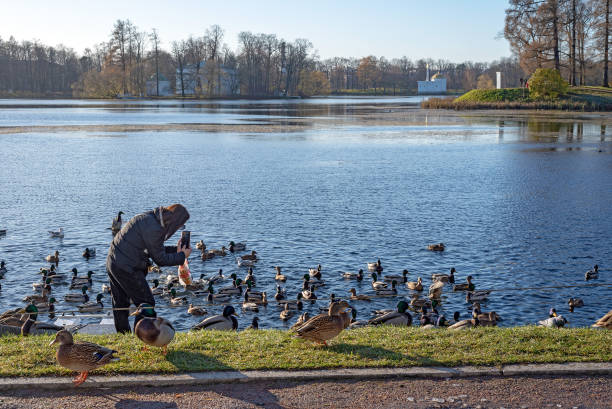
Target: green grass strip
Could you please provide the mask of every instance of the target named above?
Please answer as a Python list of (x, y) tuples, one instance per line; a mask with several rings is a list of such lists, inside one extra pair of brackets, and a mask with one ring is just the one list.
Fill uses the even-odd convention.
[[(290, 370), (305, 369), (340, 368), (480, 365), (485, 366), (520, 363), (612, 362), (612, 331), (583, 328), (571, 329), (551, 329), (532, 327), (498, 328), (480, 328), (457, 332), (444, 329), (426, 330), (416, 328), (368, 327), (344, 332), (325, 348), (314, 346), (310, 343), (296, 338), (286, 331), (267, 330), (237, 332), (205, 331), (177, 334), (165, 358), (157, 348), (141, 351), (142, 343), (132, 335), (87, 336), (76, 334), (75, 340), (87, 340), (118, 350), (121, 360), (96, 370), (98, 374), (156, 373), (176, 373), (192, 371), (279, 369)], [(53, 336), (38, 336), (26, 337), (8, 336), (0, 338), (0, 376), (28, 376), (61, 375), (70, 373), (55, 363), (55, 347), (47, 346)]]

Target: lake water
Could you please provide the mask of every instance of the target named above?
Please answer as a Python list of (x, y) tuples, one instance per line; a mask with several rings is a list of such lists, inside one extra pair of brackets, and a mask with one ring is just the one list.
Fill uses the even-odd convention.
[[(496, 289), (482, 308), (500, 313), (504, 326), (529, 324), (545, 317), (552, 306), (565, 315), (573, 326), (587, 326), (612, 308), (611, 248), (612, 214), (612, 119), (610, 115), (477, 114), (419, 110), (414, 98), (331, 98), (306, 100), (185, 102), (0, 100), (0, 187), (0, 228), (9, 231), (0, 238), (0, 259), (6, 260), (8, 272), (0, 284), (0, 311), (23, 304), (20, 299), (29, 293), (47, 254), (60, 250), (60, 272), (94, 270), (93, 298), (107, 278), (104, 267), (111, 234), (107, 228), (119, 209), (129, 217), (160, 205), (182, 202), (192, 214), (187, 226), (194, 240), (203, 239), (209, 248), (220, 248), (231, 240), (244, 241), (261, 256), (255, 270), (257, 289), (275, 295), (274, 265), (282, 265), (289, 297), (294, 299), (309, 268), (321, 264), (326, 285), (317, 292), (319, 298), (346, 297), (351, 286), (359, 293), (373, 294), (368, 276), (362, 283), (340, 279), (341, 271), (355, 271), (380, 257), (386, 274), (398, 274), (408, 268), (410, 282), (421, 276), (427, 288), (432, 273), (446, 273), (455, 266), (459, 283), (471, 274), (478, 289)], [(271, 133), (250, 132), (155, 129), (159, 124), (285, 124), (300, 120), (301, 126)], [(203, 262), (194, 254), (190, 264), (193, 275), (237, 272), (242, 279), (247, 271), (237, 268), (233, 255)], [(177, 328), (187, 329), (201, 320), (186, 313), (186, 307), (174, 308), (158, 297), (158, 314), (172, 320)], [(374, 309), (393, 308), (399, 299), (412, 294), (401, 284), (398, 297), (353, 303), (360, 319), (369, 319)], [(466, 319), (469, 311), (463, 293), (454, 293), (446, 286), (441, 309), (449, 319), (456, 310)], [(263, 328), (286, 328), (278, 318), (280, 310), (273, 301), (258, 313)], [(67, 131), (65, 125), (149, 125), (138, 132), (107, 132), (90, 127)], [(62, 300), (68, 285), (53, 287), (58, 312), (75, 309)], [(568, 297), (582, 297), (586, 306), (568, 313)], [(584, 282), (584, 272), (599, 263), (600, 279)], [(238, 309), (241, 329), (249, 325), (254, 314)], [(448, 248), (442, 253), (428, 252), (426, 245), (443, 241)], [(85, 247), (97, 247), (98, 256), (87, 261), (80, 256)], [(64, 240), (50, 238), (46, 232), (61, 226), (66, 231)], [(221, 312), (222, 306), (208, 306), (204, 299), (191, 299), (194, 304), (207, 305), (209, 315)], [(314, 314), (329, 301), (321, 300), (304, 308)], [(41, 126), (22, 133), (21, 126)], [(9, 133), (2, 133), (2, 127), (16, 127)]]

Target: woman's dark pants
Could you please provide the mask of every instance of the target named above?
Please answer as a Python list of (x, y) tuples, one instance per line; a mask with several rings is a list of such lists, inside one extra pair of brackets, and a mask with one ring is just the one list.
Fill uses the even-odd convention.
[[(131, 329), (129, 323), (129, 312), (127, 309), (132, 303), (137, 306), (143, 303), (147, 303), (155, 307), (155, 301), (150, 288), (146, 280), (146, 273), (138, 271), (129, 273), (113, 267), (112, 271), (108, 271), (110, 282), (112, 300), (113, 308), (127, 308), (124, 310), (113, 310), (114, 320), (117, 333), (130, 333)], [(134, 322), (134, 326), (142, 317), (137, 315)]]

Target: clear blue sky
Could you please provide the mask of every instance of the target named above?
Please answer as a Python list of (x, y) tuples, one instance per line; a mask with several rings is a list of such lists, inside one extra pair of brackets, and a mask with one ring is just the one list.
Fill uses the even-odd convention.
[(511, 55), (505, 39), (494, 39), (503, 28), (506, 0), (440, 0), (436, 1), (394, 0), (365, 1), (359, 0), (312, 0), (308, 1), (276, 0), (242, 0), (220, 1), (186, 0), (165, 1), (153, 0), (105, 0), (101, 1), (35, 0), (6, 1), (2, 6), (0, 16), (0, 36), (5, 39), (12, 35), (19, 40), (37, 39), (49, 45), (65, 44), (78, 52), (99, 42), (108, 40), (114, 22), (118, 19), (129, 19), (142, 30), (158, 29), (165, 47), (169, 48), (171, 41), (185, 38), (191, 34), (200, 36), (211, 24), (219, 24), (225, 31), (225, 41), (234, 51), (237, 46), (237, 36), (240, 31), (271, 33), (288, 40), (308, 38), (323, 59), (334, 56), (357, 57), (373, 55), (391, 58), (405, 55), (412, 59), (427, 58), (441, 58), (457, 62), (466, 60), (488, 61)]

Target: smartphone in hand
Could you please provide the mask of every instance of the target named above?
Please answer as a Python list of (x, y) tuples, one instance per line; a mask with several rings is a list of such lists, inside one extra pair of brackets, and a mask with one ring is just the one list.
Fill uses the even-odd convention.
[(181, 234), (181, 246), (183, 247), (190, 248), (190, 231), (183, 230)]

